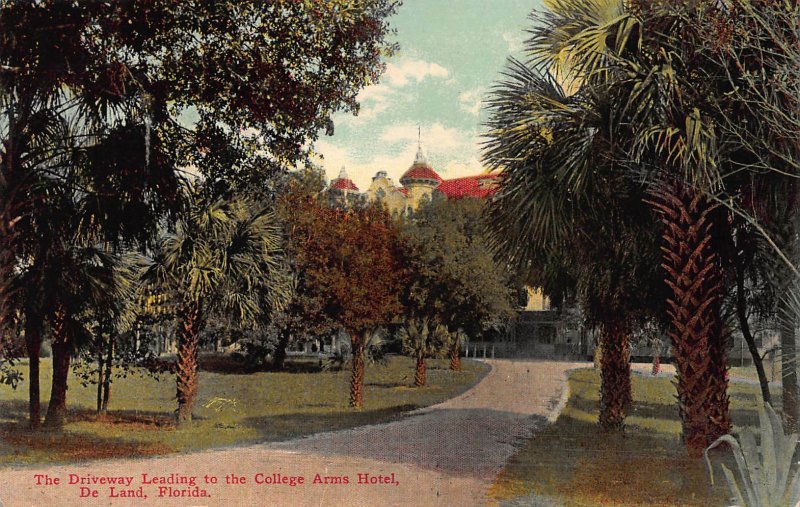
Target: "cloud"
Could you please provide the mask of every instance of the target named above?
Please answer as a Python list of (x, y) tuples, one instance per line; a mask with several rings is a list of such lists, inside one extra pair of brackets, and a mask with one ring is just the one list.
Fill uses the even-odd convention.
[(403, 99), (402, 95), (384, 83), (379, 83), (362, 89), (358, 94), (357, 99), (360, 104), (360, 108), (358, 116), (347, 115), (341, 119), (353, 125), (362, 123), (375, 117), (389, 109), (390, 104), (399, 102)]
[(479, 88), (474, 89), (463, 92), (459, 96), (459, 100), (461, 109), (475, 116), (478, 116), (481, 110), (483, 103), (482, 96), (483, 98), (483, 89)]
[(401, 58), (396, 61), (388, 63), (386, 70), (379, 83), (366, 87), (358, 94), (357, 99), (361, 106), (358, 116), (346, 115), (339, 120), (352, 125), (357, 125), (373, 119), (393, 106), (412, 99), (412, 94), (406, 90), (409, 85), (420, 83), (428, 78), (447, 79), (450, 75), (449, 70), (436, 63), (413, 58)]
[(525, 41), (528, 35), (521, 29), (504, 32), (501, 35), (508, 47), (509, 52), (514, 53), (518, 53), (522, 52), (525, 46)]
[[(438, 155), (445, 154), (458, 154), (471, 145), (471, 136), (458, 129), (447, 127), (438, 122), (421, 129), (421, 139), (424, 148)], [(387, 143), (396, 144), (400, 143), (407, 144), (416, 144), (418, 137), (418, 126), (409, 122), (387, 126), (379, 136), (379, 140)]]
[(412, 80), (418, 83), (429, 77), (440, 78), (447, 78), (450, 73), (446, 68), (436, 63), (412, 58), (402, 58), (395, 62), (389, 63), (383, 76), (384, 81), (393, 87), (402, 87), (407, 85)]

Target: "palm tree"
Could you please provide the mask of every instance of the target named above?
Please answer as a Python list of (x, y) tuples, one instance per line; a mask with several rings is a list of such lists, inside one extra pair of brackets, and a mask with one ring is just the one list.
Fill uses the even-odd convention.
[(442, 324), (437, 324), (424, 317), (420, 319), (412, 319), (408, 321), (405, 327), (401, 328), (398, 334), (402, 344), (403, 352), (414, 358), (416, 362), (414, 382), (416, 387), (422, 387), (426, 385), (426, 358), (437, 356), (447, 348), (451, 339), (450, 334)]
[(450, 333), (449, 342), (449, 354), (450, 362), (449, 369), (452, 371), (461, 371), (462, 369), (461, 357), (462, 347), (464, 347), (466, 343), (466, 336), (462, 329), (457, 330), (457, 331)]
[[(746, 175), (758, 174), (757, 178), (736, 182), (741, 198), (736, 200), (735, 218), (744, 223), (737, 231), (752, 229), (760, 235), (766, 257), (778, 261), (761, 264), (772, 268), (768, 274), (773, 283), (766, 285), (767, 291), (777, 291), (777, 303), (769, 307), (768, 317), (778, 316), (780, 323), (782, 385), (782, 415), (787, 432), (797, 432), (800, 427), (800, 389), (797, 372), (796, 328), (798, 315), (788, 300), (798, 277), (796, 235), (800, 228), (796, 222), (798, 209), (796, 176), (800, 169), (797, 136), (800, 118), (796, 113), (800, 87), (800, 70), (796, 63), (800, 58), (799, 33), (797, 23), (800, 7), (797, 3), (761, 2), (726, 2), (722, 6), (731, 11), (717, 17), (715, 30), (698, 31), (706, 36), (703, 56), (713, 64), (708, 67), (726, 69), (722, 81), (727, 87), (725, 100), (716, 102), (714, 111), (720, 132), (745, 155), (732, 160), (732, 165)], [(748, 339), (748, 346), (757, 354), (754, 339)], [(758, 283), (758, 276), (748, 276), (750, 284)], [(743, 333), (747, 339), (746, 321), (741, 319)], [(766, 375), (759, 373), (762, 386), (766, 386)], [(753, 257), (751, 252), (744, 252), (744, 257)], [(736, 267), (748, 267), (740, 262)]]
[(612, 130), (613, 98), (602, 84), (584, 83), (577, 93), (568, 96), (553, 73), (535, 69), (512, 59), (504, 75), (505, 79), (495, 88), (489, 102), (491, 116), (483, 158), (490, 167), (503, 170), (502, 186), (489, 209), (493, 221), (494, 247), (500, 256), (513, 262), (534, 285), (543, 286), (548, 292), (565, 291), (574, 293), (589, 323), (600, 328), (602, 357), (600, 424), (608, 429), (621, 428), (631, 399), (629, 352), (630, 333), (642, 322), (658, 318), (661, 306), (654, 304), (653, 296), (663, 292), (658, 269), (658, 247), (654, 229), (655, 218), (643, 203), (644, 187), (626, 176), (625, 168), (615, 163), (618, 131)]
[[(553, 161), (555, 179), (566, 184), (571, 200), (561, 203), (546, 191), (536, 190), (545, 196), (537, 200), (539, 224), (553, 224), (554, 209), (568, 206), (587, 189), (587, 183), (597, 184), (597, 172), (588, 163), (586, 146), (602, 143), (608, 148), (603, 158), (625, 175), (636, 177), (650, 188), (650, 202), (664, 224), (664, 252), (666, 279), (673, 293), (670, 298), (671, 334), (678, 362), (678, 393), (686, 443), (692, 453), (698, 454), (710, 442), (731, 429), (727, 397), (727, 362), (720, 306), (723, 297), (719, 256), (715, 253), (712, 235), (718, 233), (719, 213), (714, 213), (706, 192), (720, 188), (720, 143), (702, 101), (717, 93), (714, 78), (699, 84), (688, 67), (694, 64), (687, 38), (696, 37), (686, 20), (700, 12), (685, 4), (674, 10), (658, 2), (635, 2), (630, 5), (621, 0), (552, 0), (551, 11), (535, 18), (540, 26), (532, 31), (529, 47), (534, 69), (561, 79), (575, 96), (570, 102), (559, 100), (536, 109), (542, 101), (520, 93), (516, 103), (528, 105), (532, 112), (512, 126), (505, 125), (510, 150), (496, 160), (499, 166), (517, 163), (525, 156), (525, 142), (534, 128), (570, 111), (570, 105), (588, 92), (606, 96), (604, 123), (578, 133), (584, 136), (574, 140), (576, 149)], [(545, 189), (553, 186), (530, 177), (528, 184), (520, 183), (518, 190), (541, 184)], [(521, 64), (511, 64), (512, 73), (521, 74)], [(553, 130), (548, 135), (566, 137)]]
[(181, 424), (191, 422), (198, 389), (198, 367), (199, 337), (210, 311), (221, 311), (236, 315), (242, 323), (252, 322), (262, 312), (278, 304), (287, 288), (276, 282), (280, 263), (279, 253), (280, 229), (273, 213), (266, 209), (243, 200), (212, 200), (202, 195), (202, 188), (196, 187), (189, 191), (189, 207), (177, 223), (175, 232), (165, 235), (160, 242), (156, 255), (145, 276), (151, 283), (172, 295), (175, 300), (178, 321), (177, 422)]
[(45, 420), (45, 427), (61, 427), (65, 424), (66, 410), (67, 378), (71, 359), (82, 344), (90, 341), (90, 334), (87, 328), (88, 321), (102, 314), (112, 312), (116, 302), (130, 286), (130, 279), (119, 275), (120, 259), (95, 246), (67, 245), (57, 258), (51, 258), (45, 273), (45, 286), (51, 297), (52, 305), (49, 316), (53, 357), (53, 370), (51, 396)]

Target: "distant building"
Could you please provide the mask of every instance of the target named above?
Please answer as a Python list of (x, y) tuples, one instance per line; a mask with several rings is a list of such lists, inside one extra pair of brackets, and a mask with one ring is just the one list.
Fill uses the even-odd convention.
[(454, 199), (467, 197), (484, 198), (491, 196), (497, 189), (499, 173), (495, 172), (444, 180), (427, 161), (421, 147), (419, 147), (413, 163), (399, 179), (400, 187), (394, 183), (386, 171), (378, 171), (366, 192), (362, 193), (348, 175), (343, 167), (338, 177), (332, 180), (327, 190), (331, 203), (338, 205), (357, 205), (369, 202), (382, 202), (392, 214), (411, 214), (421, 205), (439, 197)]
[[(470, 176), (448, 179), (443, 179), (428, 162), (420, 145), (412, 164), (401, 176), (398, 185), (390, 178), (385, 170), (377, 171), (368, 189), (362, 194), (343, 167), (339, 176), (331, 181), (327, 190), (329, 201), (336, 206), (357, 206), (372, 202), (382, 202), (393, 215), (412, 215), (420, 206), (437, 198), (455, 199), (468, 198), (486, 199), (498, 190), (500, 172), (487, 172)], [(511, 353), (511, 349), (524, 354), (537, 355), (550, 355), (572, 349), (579, 340), (568, 333), (559, 312), (550, 311), (550, 302), (540, 289), (527, 287), (517, 324), (508, 336), (493, 344), (504, 349), (503, 354)]]
[(357, 206), (365, 203), (365, 195), (359, 192), (358, 188), (355, 184), (349, 177), (344, 167), (342, 167), (339, 175), (336, 179), (332, 180), (329, 186), (326, 190), (329, 200), (332, 205), (343, 206)]

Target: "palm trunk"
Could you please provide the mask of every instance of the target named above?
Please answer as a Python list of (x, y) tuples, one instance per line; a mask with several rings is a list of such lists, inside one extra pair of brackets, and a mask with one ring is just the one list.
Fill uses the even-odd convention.
[(653, 359), (651, 374), (653, 376), (655, 376), (659, 374), (661, 365), (660, 356), (658, 353), (655, 353)]
[(690, 189), (674, 184), (654, 193), (657, 202), (652, 203), (660, 214), (665, 228), (663, 239), (665, 281), (672, 290), (672, 297), (667, 300), (668, 311), (672, 324), (670, 333), (677, 367), (677, 388), (679, 408), (683, 431), (683, 439), (690, 455), (699, 457), (705, 448), (720, 436), (729, 433), (731, 426), (727, 388), (727, 349), (720, 309), (722, 294), (718, 261), (712, 247), (712, 209), (707, 200)]
[(178, 359), (176, 380), (178, 405), (177, 416), (178, 425), (192, 422), (192, 414), (198, 391), (198, 363), (200, 320), (199, 304), (189, 304), (182, 312), (182, 320), (178, 338)]
[(26, 316), (25, 325), (26, 344), (29, 363), (29, 424), (31, 429), (35, 429), (39, 428), (41, 421), (40, 382), (40, 360), (41, 338), (41, 320), (34, 318), (29, 312)]
[(352, 370), (350, 390), (350, 406), (359, 409), (363, 407), (363, 385), (365, 373), (365, 351), (363, 342), (363, 338), (359, 335), (353, 333), (351, 338), (352, 350)]
[(450, 351), (450, 371), (461, 371), (462, 369), (461, 358), (460, 354), (461, 352), (460, 341), (456, 338), (451, 346)]
[(628, 410), (632, 402), (630, 368), (629, 331), (628, 326), (620, 322), (609, 322), (603, 324), (601, 330), (601, 340), (602, 346), (600, 408), (599, 423), (602, 428), (610, 430), (621, 430)]
[(115, 349), (115, 335), (112, 331), (109, 336), (109, 340), (105, 362), (105, 372), (103, 382), (103, 393), (101, 410), (103, 414), (107, 413), (110, 401), (111, 389), (111, 378)]
[(416, 358), (415, 379), (415, 387), (422, 387), (426, 385), (426, 361), (424, 355), (420, 355)]
[(71, 355), (71, 345), (67, 331), (66, 314), (63, 310), (58, 310), (54, 317), (52, 335), (52, 348), (53, 370), (51, 394), (44, 425), (51, 428), (59, 428), (64, 426), (66, 419), (66, 404), (67, 384)]

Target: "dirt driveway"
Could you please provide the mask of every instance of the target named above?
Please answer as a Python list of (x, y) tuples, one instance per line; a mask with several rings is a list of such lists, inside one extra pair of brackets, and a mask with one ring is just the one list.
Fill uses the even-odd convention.
[(528, 437), (559, 412), (566, 397), (566, 371), (591, 363), (491, 360), (492, 371), (476, 386), (455, 399), (410, 414), (400, 421), (350, 430), (319, 434), (299, 440), (208, 451), (154, 459), (107, 461), (36, 469), (0, 469), (0, 505), (7, 507), (57, 505), (75, 505), (290, 506), (487, 505), (486, 492), (501, 467), (513, 453), (518, 440)]

